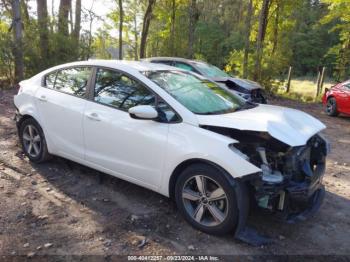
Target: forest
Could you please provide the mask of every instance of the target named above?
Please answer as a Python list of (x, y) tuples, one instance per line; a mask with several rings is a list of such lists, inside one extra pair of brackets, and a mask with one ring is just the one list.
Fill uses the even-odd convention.
[[(43, 70), (52, 66), (71, 61), (91, 59), (116, 59), (136, 60), (147, 57), (158, 56), (175, 56), (203, 60), (222, 68), (233, 75), (259, 81), (269, 88), (275, 80), (284, 80), (291, 65), (294, 76), (315, 76), (322, 67), (326, 67), (326, 75), (336, 81), (341, 81), (349, 78), (350, 68), (350, 0), (111, 0), (113, 7), (105, 17), (98, 16), (95, 9), (85, 7), (83, 0), (0, 0), (0, 86), (10, 86)], [(93, 24), (99, 21), (102, 25), (96, 30), (91, 30)], [(57, 10), (49, 9), (49, 4), (58, 6)], [(97, 2), (105, 0), (93, 0)]]

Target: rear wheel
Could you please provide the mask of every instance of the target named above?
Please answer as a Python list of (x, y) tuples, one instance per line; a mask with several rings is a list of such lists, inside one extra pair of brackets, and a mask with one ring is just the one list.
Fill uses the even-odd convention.
[(182, 172), (177, 180), (175, 191), (175, 196), (177, 205), (184, 218), (194, 227), (204, 232), (211, 234), (224, 234), (234, 230), (237, 227), (238, 215), (237, 201), (234, 189), (221, 171), (214, 167), (206, 164), (195, 164), (190, 166)]
[(43, 162), (49, 159), (50, 155), (48, 152), (45, 137), (41, 128), (39, 124), (34, 120), (34, 119), (30, 118), (23, 121), (20, 125), (19, 131), (19, 135), (23, 150), (26, 156), (33, 162), (38, 163)]
[(326, 113), (330, 116), (337, 116), (339, 114), (337, 110), (337, 106), (336, 99), (334, 97), (330, 97), (327, 101), (326, 106)]

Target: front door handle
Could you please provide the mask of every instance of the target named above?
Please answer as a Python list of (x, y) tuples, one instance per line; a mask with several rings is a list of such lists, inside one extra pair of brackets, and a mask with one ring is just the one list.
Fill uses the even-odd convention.
[(47, 102), (47, 97), (45, 95), (41, 95), (38, 99), (43, 102)]
[(101, 121), (101, 120), (98, 115), (97, 113), (89, 113), (85, 115), (91, 120), (97, 121)]

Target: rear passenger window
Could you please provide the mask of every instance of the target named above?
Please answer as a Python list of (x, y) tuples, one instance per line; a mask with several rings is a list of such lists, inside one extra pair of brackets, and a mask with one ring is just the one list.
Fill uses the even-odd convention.
[[(72, 68), (64, 69), (58, 72), (54, 84), (53, 89), (66, 93), (81, 97), (85, 96), (87, 86), (91, 73), (91, 68), (87, 67), (75, 67), (77, 68)], [(47, 87), (51, 87), (47, 83), (51, 76), (48, 74), (46, 81)]]
[(96, 77), (94, 101), (104, 104), (112, 106), (126, 111), (130, 108), (139, 105), (155, 105), (155, 95), (145, 87), (138, 82), (124, 74), (112, 70), (104, 69), (98, 69)]
[(46, 76), (45, 79), (45, 83), (46, 87), (53, 89), (54, 87), (54, 85), (56, 77), (57, 72), (53, 72), (55, 73), (52, 73)]

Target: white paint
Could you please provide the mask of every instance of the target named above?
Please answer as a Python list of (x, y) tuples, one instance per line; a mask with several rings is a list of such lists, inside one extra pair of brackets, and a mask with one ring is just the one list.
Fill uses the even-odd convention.
[[(228, 137), (203, 129), (199, 125), (206, 125), (219, 126), (247, 130), (268, 132), (273, 137), (291, 146), (304, 145), (310, 137), (326, 127), (310, 115), (297, 110), (267, 105), (260, 105), (256, 108), (223, 115), (195, 115), (178, 102), (165, 91), (143, 75), (141, 71), (152, 70), (176, 70), (165, 65), (142, 62), (135, 62), (103, 60), (92, 60), (61, 65), (47, 70), (21, 83), (21, 92), (14, 97), (15, 104), (22, 115), (31, 115), (37, 120), (44, 130), (49, 152), (72, 160), (153, 190), (165, 195), (169, 195), (169, 180), (176, 167), (184, 161), (191, 159), (202, 159), (212, 162), (221, 167), (234, 177), (240, 177), (261, 171), (260, 169), (229, 148), (230, 144), (239, 142)], [(132, 119), (128, 112), (123, 111), (84, 99), (51, 90), (41, 86), (42, 78), (45, 74), (54, 70), (75, 65), (101, 66), (123, 71), (133, 76), (160, 96), (181, 116), (182, 122), (169, 124), (148, 120)], [(151, 112), (142, 110), (149, 117)]]

